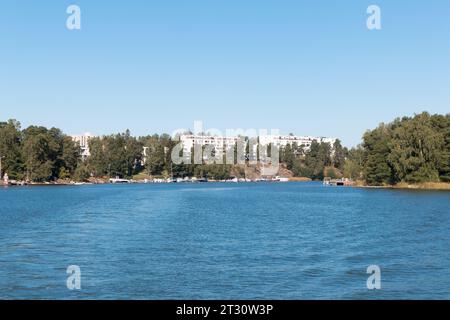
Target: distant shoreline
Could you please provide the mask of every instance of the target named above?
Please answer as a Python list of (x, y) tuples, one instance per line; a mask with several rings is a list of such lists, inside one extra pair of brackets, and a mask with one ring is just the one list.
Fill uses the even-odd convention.
[[(372, 186), (360, 184), (353, 185), (348, 187), (366, 189), (381, 189), (404, 190), (418, 190), (441, 191), (450, 191), (450, 183), (440, 182), (425, 182), (427, 183), (414, 184), (400, 183), (396, 185), (376, 185)], [(117, 185), (113, 183), (81, 183), (77, 184), (71, 183), (37, 183), (22, 185), (6, 185), (0, 182), (0, 187), (51, 187), (74, 186), (101, 185)], [(290, 180), (282, 182), (278, 181), (252, 181), (242, 182), (220, 181), (209, 181), (205, 184), (218, 183), (234, 184), (263, 183), (263, 182), (272, 183), (306, 182), (313, 182), (315, 181), (301, 178), (294, 178)], [(131, 183), (127, 183), (124, 185), (138, 185), (145, 184), (149, 185), (172, 184), (180, 185), (187, 184), (204, 184), (206, 183), (194, 182), (160, 183), (150, 182), (146, 183), (142, 181), (136, 181)]]
[[(178, 184), (207, 184), (216, 183), (237, 184), (260, 183), (277, 183), (304, 182), (314, 182), (313, 180), (309, 179), (304, 179), (300, 178), (298, 179), (294, 179), (287, 181), (275, 181), (271, 180), (259, 181), (220, 181), (212, 180), (205, 182), (194, 182), (190, 181), (176, 182), (153, 182), (135, 181), (127, 183), (112, 183), (108, 182), (92, 183), (88, 182), (84, 183), (38, 183), (16, 184), (7, 184), (0, 183), (0, 187), (41, 187), (64, 186), (75, 186), (98, 185), (140, 185), (147, 184), (145, 185)], [(317, 182), (321, 181), (316, 181)]]

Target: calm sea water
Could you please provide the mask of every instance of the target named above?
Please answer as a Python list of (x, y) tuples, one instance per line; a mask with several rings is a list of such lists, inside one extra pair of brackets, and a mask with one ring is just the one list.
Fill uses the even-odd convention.
[[(4, 188), (0, 189), (0, 298), (49, 299), (371, 299), (415, 298), (436, 299), (450, 299), (450, 192), (381, 190), (324, 187), (319, 183), (270, 183), (238, 184), (205, 184), (127, 185)], [(368, 265), (378, 265), (381, 269), (382, 290), (369, 291), (366, 286)], [(69, 291), (66, 286), (68, 265), (78, 265), (81, 269), (81, 291)]]

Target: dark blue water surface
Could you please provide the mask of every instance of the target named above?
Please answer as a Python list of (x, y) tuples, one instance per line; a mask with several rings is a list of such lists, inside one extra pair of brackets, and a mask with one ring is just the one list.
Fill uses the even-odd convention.
[[(0, 298), (51, 299), (335, 299), (408, 299), (413, 298), (450, 299), (450, 192), (388, 190), (324, 187), (319, 183), (210, 183), (206, 184), (127, 185), (0, 188)], [(366, 286), (368, 265), (380, 265), (382, 290), (368, 290)], [(68, 265), (78, 265), (81, 269), (81, 290), (69, 291), (66, 285)]]

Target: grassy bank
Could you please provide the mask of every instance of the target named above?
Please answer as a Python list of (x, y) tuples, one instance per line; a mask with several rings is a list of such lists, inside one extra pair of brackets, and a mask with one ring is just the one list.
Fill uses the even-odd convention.
[(423, 190), (449, 190), (450, 192), (450, 183), (440, 182), (429, 182), (413, 184), (409, 183), (402, 182), (394, 185), (369, 186), (363, 183), (360, 182), (355, 185), (356, 187), (371, 188), (379, 188), (400, 189)]
[(398, 189), (410, 189), (431, 190), (450, 190), (450, 183), (438, 182), (428, 182), (424, 183), (414, 184), (403, 183), (399, 183), (393, 186), (393, 188)]

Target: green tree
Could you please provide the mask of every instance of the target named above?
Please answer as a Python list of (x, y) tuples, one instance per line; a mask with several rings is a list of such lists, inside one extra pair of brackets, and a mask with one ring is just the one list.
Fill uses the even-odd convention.
[(6, 172), (10, 178), (15, 179), (21, 179), (23, 176), (23, 167), (24, 167), (22, 155), (21, 150), (22, 135), (20, 129), (20, 123), (15, 120), (9, 120), (8, 122), (4, 122), (0, 123), (0, 154), (2, 165), (2, 172), (0, 172), (0, 179)]
[(60, 172), (61, 170), (65, 173), (65, 177), (62, 176), (62, 174), (59, 175), (60, 178), (68, 178), (74, 175), (78, 165), (81, 161), (81, 150), (79, 144), (75, 143), (70, 136), (64, 136), (62, 140), (62, 150), (60, 155), (58, 159), (58, 162), (60, 166)]
[(99, 137), (94, 137), (89, 140), (89, 144), (90, 156), (87, 160), (88, 167), (90, 172), (97, 177), (103, 176), (108, 174), (109, 168), (106, 157), (106, 151), (103, 143), (103, 139)]
[(77, 167), (73, 175), (74, 180), (79, 181), (87, 181), (90, 177), (90, 171), (87, 164), (85, 163), (80, 163)]
[(147, 159), (147, 166), (149, 174), (154, 175), (161, 175), (165, 168), (165, 164), (166, 160), (165, 155), (165, 150), (164, 146), (158, 143), (156, 146), (152, 147), (152, 148), (149, 155)]
[(143, 157), (142, 159), (143, 143), (136, 138), (131, 136), (129, 129), (124, 133), (106, 136), (99, 138), (92, 138), (89, 142), (91, 156), (88, 160), (88, 164), (91, 171), (95, 176), (103, 176), (107, 175), (112, 177), (116, 176), (129, 178), (133, 175), (140, 172), (142, 168)]
[(346, 151), (343, 147), (340, 140), (338, 139), (334, 142), (333, 149), (333, 154), (332, 158), (333, 166), (341, 170), (345, 167), (344, 166), (346, 155)]
[(437, 168), (439, 172), (440, 179), (445, 182), (450, 182), (450, 114), (444, 115), (433, 115), (431, 118), (432, 125), (434, 129), (441, 133), (444, 141), (444, 145), (439, 155), (439, 159), (438, 161)]
[(296, 158), (295, 151), (295, 146), (291, 146), (290, 143), (283, 148), (281, 148), (280, 155), (280, 161), (285, 164), (286, 164), (288, 170), (292, 170), (293, 166), (294, 168), (294, 163)]
[(50, 136), (45, 128), (30, 127), (26, 130), (23, 145), (23, 151), (26, 169), (26, 179), (30, 181), (40, 182), (47, 181), (52, 179), (55, 166), (54, 160), (52, 159), (54, 146), (51, 140)]
[(349, 150), (344, 164), (343, 169), (344, 177), (352, 179), (362, 179), (362, 172), (363, 164), (364, 150), (362, 146), (358, 145), (357, 147)]
[(390, 153), (389, 142), (391, 138), (391, 131), (389, 127), (383, 124), (374, 130), (366, 132), (363, 137), (364, 159), (364, 164), (363, 171), (366, 182), (370, 185), (374, 185), (391, 184), (395, 181), (394, 176), (394, 172), (387, 160)]
[(388, 157), (388, 161), (395, 171), (396, 180), (400, 181), (411, 182), (439, 181), (439, 172), (438, 168), (440, 163), (445, 144), (444, 136), (438, 131), (433, 128), (430, 115), (427, 113), (423, 113), (412, 118), (406, 118), (396, 125), (392, 133), (392, 138), (389, 144), (390, 148), (390, 153)]
[(324, 177), (324, 170), (325, 166), (329, 166), (331, 163), (331, 146), (327, 143), (318, 143), (317, 141), (313, 141), (308, 152), (305, 157), (305, 167), (302, 171), (303, 176), (309, 177), (315, 180), (322, 180)]

